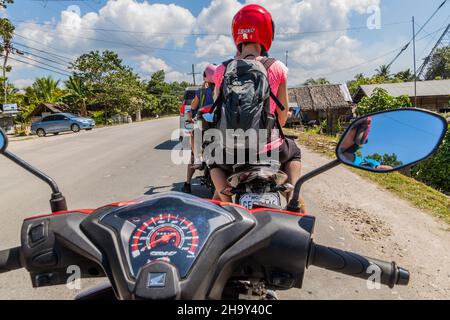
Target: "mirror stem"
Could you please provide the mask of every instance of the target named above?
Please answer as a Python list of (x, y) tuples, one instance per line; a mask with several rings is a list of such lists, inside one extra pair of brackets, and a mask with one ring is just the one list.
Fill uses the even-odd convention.
[(51, 178), (42, 172), (30, 165), (26, 162), (8, 151), (4, 151), (3, 155), (24, 169), (31, 173), (35, 176), (48, 184), (52, 190), (52, 196), (51, 194), (50, 204), (52, 212), (64, 211), (67, 210), (67, 206), (65, 198), (60, 191), (55, 181)]
[(295, 185), (295, 187), (293, 193), (292, 198), (288, 204), (287, 209), (287, 210), (295, 212), (300, 212), (299, 200), (300, 191), (303, 184), (305, 182), (316, 176), (337, 166), (342, 163), (341, 162), (340, 160), (336, 159), (300, 177), (300, 178)]

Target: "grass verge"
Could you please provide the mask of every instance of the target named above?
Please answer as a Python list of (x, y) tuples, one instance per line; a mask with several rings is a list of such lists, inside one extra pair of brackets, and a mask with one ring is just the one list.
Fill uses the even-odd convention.
[[(381, 187), (393, 193), (403, 199), (408, 201), (417, 208), (424, 210), (440, 218), (450, 225), (450, 197), (412, 178), (408, 177), (396, 172), (384, 174), (378, 174), (353, 168), (349, 168), (354, 172), (366, 179), (374, 182)], [(305, 146), (313, 151), (323, 154), (331, 158), (335, 158), (335, 149), (338, 138), (318, 134), (314, 132), (310, 131), (303, 132), (298, 130), (286, 129), (286, 134), (296, 136), (300, 145)]]

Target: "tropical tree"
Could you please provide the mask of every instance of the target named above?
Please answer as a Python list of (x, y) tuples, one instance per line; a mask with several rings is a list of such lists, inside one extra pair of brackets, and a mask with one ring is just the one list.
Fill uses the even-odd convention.
[[(7, 72), (11, 72), (11, 67), (7, 65), (9, 55), (12, 47), (11, 42), (15, 28), (9, 19), (4, 18), (0, 18), (0, 39), (3, 41), (0, 44), (0, 54), (4, 56), (3, 63), (2, 68), (1, 66), (2, 72), (2, 78), (0, 79), (3, 85), (2, 95), (7, 94), (4, 92), (7, 80)], [(6, 96), (4, 96), (2, 100), (6, 100)], [(1, 6), (5, 7), (4, 5), (0, 5)]]
[(426, 79), (450, 79), (450, 46), (437, 49), (431, 59), (430, 63), (430, 67), (425, 75)]
[(405, 70), (401, 71), (395, 74), (393, 77), (405, 82), (413, 81), (414, 79), (414, 75), (409, 68)]
[[(106, 116), (121, 113), (135, 112), (142, 107), (147, 109), (153, 100), (148, 95), (143, 84), (138, 77), (129, 66), (124, 65), (118, 54), (112, 51), (107, 50), (103, 52), (93, 51), (82, 55), (73, 62), (71, 66), (74, 70), (74, 77), (80, 80), (93, 96), (89, 103), (103, 107)], [(139, 101), (139, 107), (136, 107), (136, 101)]]
[(54, 80), (51, 75), (46, 77), (37, 78), (33, 84), (25, 90), (27, 96), (29, 100), (27, 101), (31, 104), (46, 103), (57, 103), (61, 101), (65, 94), (59, 87), (60, 80)]
[(72, 76), (66, 81), (65, 86), (66, 84), (67, 93), (64, 98), (71, 103), (78, 107), (82, 116), (87, 116), (87, 109), (86, 105), (88, 100), (91, 95), (91, 93), (87, 86), (83, 82), (80, 78), (74, 77)]
[(311, 85), (325, 85), (330, 84), (330, 81), (325, 78), (320, 78), (316, 79), (310, 78), (311, 79), (307, 79), (304, 83), (304, 85), (308, 86)]
[(391, 78), (390, 67), (387, 65), (381, 65), (375, 70), (376, 74), (376, 76), (378, 76), (388, 80)]

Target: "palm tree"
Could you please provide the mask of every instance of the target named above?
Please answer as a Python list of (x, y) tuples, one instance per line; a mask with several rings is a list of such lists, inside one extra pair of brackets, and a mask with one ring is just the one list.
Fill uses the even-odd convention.
[(304, 83), (304, 85), (308, 86), (313, 85), (326, 85), (331, 83), (325, 78), (320, 78), (316, 79), (310, 78), (311, 79), (307, 79)]
[(382, 65), (376, 69), (376, 76), (386, 78), (384, 79), (389, 79), (391, 77), (390, 70), (390, 66), (386, 65)]
[(68, 91), (66, 98), (71, 99), (74, 103), (76, 105), (80, 107), (80, 112), (82, 116), (86, 116), (87, 114), (86, 102), (90, 95), (90, 91), (81, 79), (77, 77), (69, 77), (69, 80), (65, 84)]
[(27, 90), (28, 94), (33, 95), (38, 102), (49, 103), (55, 103), (60, 102), (64, 95), (62, 91), (58, 87), (60, 80), (54, 80), (51, 76), (47, 76), (49, 77), (37, 78), (29, 90)]
[(413, 81), (414, 79), (414, 75), (411, 71), (410, 69), (405, 69), (407, 70), (401, 71), (395, 74), (395, 77), (401, 80), (406, 82), (409, 81)]

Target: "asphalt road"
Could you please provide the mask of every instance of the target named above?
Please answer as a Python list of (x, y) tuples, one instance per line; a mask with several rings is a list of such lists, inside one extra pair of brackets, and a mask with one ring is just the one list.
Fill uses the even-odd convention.
[[(172, 164), (169, 151), (177, 144), (169, 139), (171, 134), (178, 124), (178, 118), (166, 118), (158, 120), (106, 128), (75, 134), (66, 134), (10, 143), (10, 150), (50, 175), (56, 180), (68, 201), (69, 208), (94, 208), (107, 203), (130, 199), (146, 194), (158, 193), (170, 190), (180, 190), (185, 177), (185, 166)], [(48, 200), (50, 192), (47, 186), (5, 158), (0, 157), (0, 249), (20, 245), (19, 234), (22, 220), (26, 217), (49, 212)], [(280, 293), (280, 298), (299, 299), (309, 299), (313, 298), (326, 299), (384, 299), (417, 298), (416, 291), (404, 288), (369, 290), (363, 281), (312, 267), (306, 271), (303, 290), (295, 289)], [(306, 190), (305, 194), (309, 211), (317, 217), (316, 233), (315, 237), (317, 242), (334, 246), (348, 248), (369, 256), (377, 257), (377, 251), (365, 242), (357, 238), (320, 206), (321, 199)], [(20, 270), (0, 275), (0, 299), (70, 299), (80, 291), (68, 289), (64, 286), (48, 288), (32, 289), (26, 270)], [(100, 282), (99, 280), (82, 280), (82, 290)], [(205, 193), (199, 186), (194, 186), (194, 193)]]

